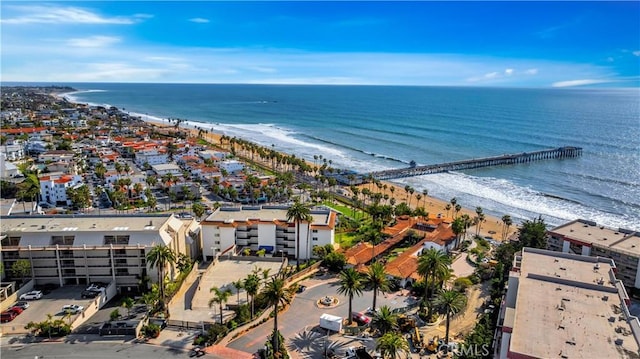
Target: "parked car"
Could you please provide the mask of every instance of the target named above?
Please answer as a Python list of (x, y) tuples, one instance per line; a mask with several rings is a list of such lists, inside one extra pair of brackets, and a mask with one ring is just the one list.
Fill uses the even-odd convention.
[(14, 311), (17, 315), (21, 314), (24, 310), (23, 308), (14, 306), (8, 309), (10, 311)]
[(0, 322), (4, 323), (12, 321), (18, 315), (15, 311), (9, 310), (0, 313)]
[(29, 306), (29, 303), (26, 301), (18, 301), (11, 307), (18, 307), (24, 310), (25, 308), (26, 310)]
[(52, 283), (46, 283), (42, 285), (38, 285), (34, 286), (34, 290), (38, 290), (42, 292), (44, 296), (52, 292), (51, 291), (59, 287)]
[(296, 292), (299, 293), (300, 293), (304, 292), (307, 288), (307, 287), (303, 285), (299, 285)]
[(371, 319), (364, 315), (364, 314), (357, 312), (353, 312), (352, 315), (352, 319), (358, 323), (360, 325), (367, 325), (370, 323)]
[(88, 298), (96, 298), (99, 294), (100, 296), (100, 291), (88, 290), (82, 291), (81, 298), (85, 299)]
[(76, 314), (82, 312), (84, 309), (84, 307), (79, 305), (71, 304), (67, 304), (62, 307), (62, 311), (64, 312), (68, 312), (67, 311), (73, 314)]
[(36, 300), (41, 299), (43, 295), (42, 291), (38, 290), (34, 290), (36, 291), (31, 291), (23, 294), (18, 298), (21, 300)]

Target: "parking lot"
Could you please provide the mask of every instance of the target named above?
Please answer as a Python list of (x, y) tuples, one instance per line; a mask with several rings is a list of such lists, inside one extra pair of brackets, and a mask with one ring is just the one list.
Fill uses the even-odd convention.
[(2, 323), (0, 326), (3, 334), (8, 334), (29, 333), (24, 327), (30, 322), (39, 322), (47, 320), (47, 314), (51, 314), (54, 320), (66, 318), (64, 321), (73, 322), (80, 313), (76, 314), (72, 314), (70, 318), (64, 317), (65, 313), (61, 310), (63, 306), (69, 304), (74, 304), (82, 306), (86, 308), (93, 299), (81, 299), (81, 293), (85, 288), (85, 286), (65, 286), (53, 290), (48, 294), (44, 295), (41, 299), (28, 301), (29, 307), (25, 310), (12, 321), (7, 323)]

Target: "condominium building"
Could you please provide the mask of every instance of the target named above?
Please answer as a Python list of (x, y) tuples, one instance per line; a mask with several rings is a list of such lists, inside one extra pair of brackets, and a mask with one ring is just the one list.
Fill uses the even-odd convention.
[(334, 229), (336, 222), (336, 213), (328, 208), (320, 207), (311, 210), (312, 222), (302, 222), (298, 225), (292, 220), (287, 220), (287, 206), (244, 206), (242, 207), (224, 207), (218, 209), (201, 222), (202, 237), (202, 249), (205, 257), (210, 258), (215, 255), (223, 252), (234, 245), (240, 250), (247, 248), (256, 251), (264, 248), (267, 253), (278, 254), (282, 251), (282, 255), (296, 257), (296, 248), (297, 232), (300, 236), (300, 259), (309, 259), (312, 255), (312, 248), (317, 245), (334, 244)]
[[(135, 291), (141, 280), (147, 275), (152, 283), (158, 280), (157, 268), (152, 268), (146, 260), (147, 253), (156, 245), (168, 246), (176, 253), (191, 255), (197, 253), (197, 248), (193, 248), (191, 234), (197, 232), (198, 222), (181, 220), (171, 215), (109, 216), (59, 216), (40, 216), (2, 217), (0, 227), (2, 261), (5, 268), (10, 268), (14, 262), (20, 259), (28, 259), (31, 264), (31, 276), (39, 283), (55, 283), (62, 286), (66, 285), (85, 284), (96, 281), (107, 282), (115, 281), (117, 286), (125, 291)], [(165, 272), (172, 276), (178, 273), (172, 268)]]
[(640, 321), (629, 313), (630, 300), (623, 284), (615, 276), (616, 266), (613, 260), (600, 257), (593, 257), (528, 248), (524, 248), (521, 253), (516, 254), (508, 282), (508, 289), (501, 308), (496, 336), (496, 358), (515, 358), (519, 359), (542, 358), (637, 358), (640, 354)]
[(65, 205), (69, 204), (69, 200), (67, 196), (67, 189), (84, 184), (82, 177), (79, 175), (70, 175), (58, 173), (56, 174), (50, 174), (40, 177), (40, 191), (41, 201), (46, 202), (51, 204), (64, 203)]
[(598, 257), (606, 257), (615, 260), (617, 267), (617, 278), (623, 281), (624, 285), (630, 288), (640, 288), (640, 232), (620, 228), (616, 229), (599, 226), (593, 221), (579, 219), (567, 223), (548, 231), (547, 241), (547, 249), (567, 253)]

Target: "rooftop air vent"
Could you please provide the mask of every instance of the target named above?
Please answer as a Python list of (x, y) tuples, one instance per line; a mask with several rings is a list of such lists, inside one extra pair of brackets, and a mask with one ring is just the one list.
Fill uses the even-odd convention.
[(602, 297), (602, 300), (606, 302), (607, 300), (608, 302), (609, 297), (605, 295), (605, 296)]
[(599, 263), (597, 263), (594, 265), (594, 269), (596, 270), (600, 269)]
[(615, 340), (615, 344), (618, 345), (622, 345), (623, 343), (623, 339), (619, 338)]

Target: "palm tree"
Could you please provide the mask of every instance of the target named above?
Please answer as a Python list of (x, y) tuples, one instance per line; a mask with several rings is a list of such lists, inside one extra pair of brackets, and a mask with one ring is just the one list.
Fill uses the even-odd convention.
[(168, 263), (172, 265), (176, 262), (176, 256), (174, 252), (168, 247), (163, 245), (155, 245), (147, 254), (146, 259), (151, 269), (157, 266), (158, 270), (158, 282), (160, 290), (160, 299), (163, 304), (165, 297), (164, 286), (164, 271)]
[(266, 285), (262, 293), (268, 304), (274, 306), (274, 324), (273, 347), (274, 353), (279, 349), (278, 341), (278, 308), (281, 303), (284, 306), (289, 304), (294, 294), (294, 287), (286, 288), (284, 279), (280, 276), (274, 276)]
[[(439, 278), (450, 272), (449, 267), (451, 264), (451, 258), (444, 252), (434, 248), (430, 248), (422, 253), (418, 259), (418, 272), (425, 280), (425, 300), (428, 301), (431, 297), (434, 291), (434, 288)], [(429, 306), (428, 318), (431, 319), (432, 307)]]
[(126, 297), (122, 299), (122, 301), (121, 306), (125, 308), (127, 311), (127, 318), (130, 318), (130, 312), (134, 305), (134, 301), (133, 299), (129, 297)]
[(406, 339), (402, 335), (401, 333), (395, 332), (391, 332), (384, 335), (378, 339), (376, 346), (376, 350), (381, 354), (384, 359), (396, 359), (401, 358), (403, 353), (405, 358), (408, 358), (410, 354), (409, 345)]
[(502, 236), (501, 236), (503, 240), (506, 239), (507, 236), (509, 231), (510, 226), (514, 223), (513, 222), (510, 215), (503, 215), (501, 219), (503, 223)]
[(40, 193), (40, 182), (37, 174), (33, 173), (28, 173), (23, 181), (17, 186), (18, 188), (17, 196), (24, 202), (28, 199), (28, 200), (35, 201)]
[[(296, 225), (296, 233), (297, 237), (296, 242), (296, 255), (297, 269), (299, 269), (300, 255), (300, 224), (303, 220), (309, 223), (313, 220), (313, 218), (310, 213), (310, 209), (303, 204), (297, 199), (294, 204), (287, 210), (286, 216), (288, 221), (294, 220)], [(307, 228), (307, 237), (309, 233), (309, 228)], [(308, 249), (308, 243), (307, 246)]]
[(383, 263), (377, 262), (368, 267), (368, 271), (365, 277), (365, 283), (373, 287), (373, 300), (372, 309), (375, 313), (377, 295), (378, 291), (385, 292), (389, 290), (389, 281), (386, 275)]
[(446, 322), (445, 343), (449, 342), (450, 317), (463, 310), (467, 303), (467, 299), (461, 292), (453, 290), (442, 290), (436, 298), (435, 303), (436, 306), (446, 313)]
[(358, 296), (362, 295), (362, 290), (364, 286), (364, 282), (360, 273), (353, 268), (346, 268), (340, 273), (339, 286), (337, 290), (338, 293), (345, 295), (349, 297), (348, 316), (348, 322), (350, 326), (352, 323), (352, 302), (354, 295)]
[(223, 304), (227, 302), (232, 293), (229, 289), (222, 290), (214, 286), (210, 288), (210, 292), (214, 293), (214, 297), (209, 301), (209, 307), (212, 307), (213, 304), (219, 304), (220, 314), (220, 324), (223, 324)]
[(371, 325), (375, 328), (379, 330), (383, 335), (397, 328), (397, 322), (398, 316), (392, 312), (390, 308), (387, 305), (380, 307), (379, 311), (375, 312)]
[(240, 305), (239, 298), (240, 290), (244, 289), (244, 284), (242, 279), (240, 279), (236, 281), (232, 281), (232, 285), (233, 285), (236, 291), (237, 297), (237, 303), (238, 307)]
[(258, 292), (260, 286), (260, 282), (259, 277), (255, 274), (250, 274), (244, 279), (243, 286), (247, 294), (247, 296), (251, 296), (251, 319), (253, 319), (254, 313), (254, 299)]

